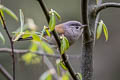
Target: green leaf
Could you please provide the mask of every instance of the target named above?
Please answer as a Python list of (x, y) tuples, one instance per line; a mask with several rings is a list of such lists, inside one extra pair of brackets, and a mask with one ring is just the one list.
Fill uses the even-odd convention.
[(50, 72), (48, 71), (47, 71), (43, 73), (39, 80), (52, 80), (52, 76)]
[(61, 16), (54, 10), (54, 14), (56, 15), (59, 20), (61, 20)]
[(99, 39), (101, 35), (102, 31), (103, 21), (101, 20), (98, 25), (97, 30), (97, 34), (96, 35), (97, 39)]
[(69, 77), (69, 75), (67, 71), (62, 77), (62, 80), (70, 80)]
[(51, 35), (49, 31), (48, 27), (44, 26), (44, 28), (48, 36), (50, 37)]
[[(0, 9), (1, 16), (4, 18), (4, 14), (2, 10)], [(3, 27), (3, 21), (0, 16), (0, 20)]]
[(22, 60), (24, 60), (26, 64), (31, 64), (29, 63), (35, 64), (39, 63), (41, 59), (41, 57), (34, 53), (32, 52), (36, 52), (38, 49), (38, 44), (34, 41), (32, 41), (32, 43), (29, 49), (29, 51), (32, 51), (28, 53), (26, 53), (26, 54), (22, 56)]
[[(32, 37), (32, 32), (29, 31), (29, 30), (25, 30), (27, 31), (23, 32), (24, 34), (22, 36), (23, 39), (30, 37)], [(20, 33), (21, 33), (21, 32), (20, 31)]]
[(32, 58), (32, 62), (30, 63), (35, 64), (36, 64), (40, 63), (41, 59), (41, 56), (39, 56), (36, 54), (33, 55), (37, 55), (36, 56)]
[(27, 53), (22, 56), (22, 60), (25, 61), (26, 64), (31, 64), (29, 63), (35, 64), (39, 63), (41, 59), (41, 57), (36, 54), (29, 52), (31, 53)]
[(1, 32), (0, 33), (0, 38), (3, 42), (4, 45), (5, 43), (5, 39)]
[(49, 25), (50, 31), (53, 31), (55, 29), (56, 21), (54, 13), (52, 13), (52, 16), (51, 14)]
[(36, 52), (38, 49), (38, 44), (35, 42), (33, 40), (31, 46), (29, 50), (32, 52)]
[(14, 12), (2, 5), (0, 5), (0, 9), (2, 10), (12, 17), (16, 20), (18, 21), (18, 17), (16, 16)]
[(33, 40), (36, 41), (41, 42), (41, 40), (39, 36), (37, 34), (33, 33), (32, 36)]
[(78, 76), (79, 80), (82, 80), (82, 74), (80, 73), (75, 74)]
[(52, 8), (49, 12), (49, 13), (51, 16), (53, 12), (57, 17), (59, 21), (60, 19), (61, 21), (61, 16), (54, 10)]
[(61, 67), (65, 70), (67, 70), (67, 68), (63, 62), (64, 61), (60, 61), (60, 63)]
[(1, 14), (4, 18), (4, 14), (2, 10), (0, 8)]
[(22, 60), (23, 60), (27, 63), (25, 64), (30, 64), (32, 60), (32, 53), (27, 53), (22, 56)]
[(103, 22), (103, 29), (106, 41), (108, 40), (108, 30), (105, 24)]
[(63, 54), (69, 47), (69, 42), (67, 38), (63, 35), (62, 36), (61, 44), (60, 51), (61, 49), (61, 54)]
[(52, 80), (52, 75), (49, 74), (47, 78), (45, 79), (48, 80)]
[(21, 27), (21, 31), (19, 32), (23, 32), (24, 20), (24, 15), (21, 9), (19, 10), (20, 12), (20, 19)]
[(54, 54), (54, 52), (52, 48), (51, 49), (50, 45), (43, 41), (41, 41), (40, 44), (44, 51), (48, 53), (49, 54)]
[(31, 34), (25, 34), (25, 32), (22, 36), (23, 39), (30, 37), (31, 37)]

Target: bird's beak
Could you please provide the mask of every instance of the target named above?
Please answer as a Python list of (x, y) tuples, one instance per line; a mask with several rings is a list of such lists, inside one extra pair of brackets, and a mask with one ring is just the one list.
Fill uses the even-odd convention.
[(81, 25), (81, 29), (85, 28), (87, 25)]

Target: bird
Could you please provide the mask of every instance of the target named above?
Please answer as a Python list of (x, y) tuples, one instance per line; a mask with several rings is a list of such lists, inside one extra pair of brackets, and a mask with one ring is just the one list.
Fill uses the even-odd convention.
[[(77, 41), (82, 34), (84, 29), (86, 25), (81, 24), (79, 21), (73, 21), (75, 20), (71, 21), (67, 21), (62, 23), (55, 26), (55, 30), (58, 34), (59, 36), (63, 35), (68, 39), (69, 43), (69, 45), (71, 45)], [(51, 45), (56, 45), (57, 44), (53, 35), (50, 37), (46, 35), (46, 33), (42, 36), (46, 39), (44, 40)], [(18, 41), (27, 40), (32, 40), (32, 37), (29, 37), (25, 39), (20, 38)]]

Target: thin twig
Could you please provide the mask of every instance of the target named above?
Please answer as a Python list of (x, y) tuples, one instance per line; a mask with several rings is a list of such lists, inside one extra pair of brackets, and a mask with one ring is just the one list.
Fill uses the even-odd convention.
[[(69, 72), (74, 80), (78, 80), (76, 75), (73, 69), (68, 61), (68, 59), (65, 53), (61, 55), (63, 61)], [(43, 4), (43, 0), (38, 0), (39, 3), (45, 15), (48, 22), (49, 24), (50, 18), (50, 17), (48, 13), (48, 11), (44, 3)], [(59, 38), (55, 30), (52, 31), (52, 32), (55, 39), (57, 43), (59, 50), (60, 54), (61, 53), (60, 49), (61, 43)]]
[(120, 3), (108, 2), (109, 3), (104, 3), (100, 5), (96, 6), (95, 10), (96, 14), (96, 15), (101, 11), (107, 8), (113, 7), (114, 8), (120, 8)]
[(0, 16), (3, 23), (4, 30), (5, 30), (10, 42), (11, 48), (12, 49), (11, 54), (12, 59), (13, 63), (13, 80), (15, 80), (15, 60), (14, 51), (14, 47), (13, 43), (12, 38), (9, 33), (5, 22), (3, 17), (0, 11)]
[[(32, 53), (42, 56), (44, 56), (56, 58), (60, 58), (60, 55), (59, 54), (55, 54), (53, 55), (47, 54), (40, 52), (32, 52)], [(26, 49), (27, 50), (18, 49), (14, 49), (14, 53), (17, 54), (24, 54), (30, 52), (32, 51), (30, 51)], [(10, 53), (11, 51), (11, 49), (9, 48), (0, 48), (0, 54), (5, 53)], [(69, 59), (80, 59), (80, 55), (67, 55)]]
[(8, 73), (6, 69), (0, 64), (0, 72), (9, 80), (13, 80), (12, 76)]
[[(17, 54), (23, 54), (29, 52), (29, 50), (26, 50), (14, 49), (14, 53)], [(0, 48), (0, 54), (5, 53), (10, 53), (12, 50), (9, 48)]]
[(58, 80), (61, 78), (57, 75), (57, 73), (53, 65), (50, 61), (45, 55), (44, 58), (44, 62), (47, 66), (49, 69), (49, 70), (53, 70), (52, 71), (53, 76), (57, 79), (55, 80)]

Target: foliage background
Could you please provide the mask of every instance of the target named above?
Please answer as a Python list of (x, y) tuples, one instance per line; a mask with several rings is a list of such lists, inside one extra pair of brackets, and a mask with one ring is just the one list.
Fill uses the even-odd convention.
[[(94, 76), (96, 80), (115, 80), (120, 79), (119, 72), (120, 74), (120, 68), (119, 70), (120, 64), (119, 59), (120, 55), (120, 35), (119, 37), (120, 31), (120, 9), (116, 9), (112, 8), (113, 9), (109, 9), (102, 11), (100, 19), (102, 19), (107, 26), (107, 27), (109, 31), (109, 38), (108, 42), (105, 42), (104, 36), (103, 34), (99, 41), (97, 39), (95, 49), (94, 56), (93, 61), (94, 59), (94, 71), (95, 76)], [(17, 14), (18, 17), (19, 15), (19, 9), (22, 9), (26, 18), (32, 18), (39, 27), (39, 29), (38, 30), (39, 32), (43, 25), (47, 25), (47, 23), (44, 15), (39, 5), (36, 0), (2, 0), (2, 4), (9, 8)], [(80, 8), (80, 0), (43, 0), (45, 1), (48, 8), (52, 8), (56, 10), (61, 16), (62, 17), (62, 21), (56, 23), (59, 23), (70, 20), (76, 20), (81, 21)], [(47, 66), (42, 63), (33, 65), (25, 65), (24, 62), (23, 63), (17, 54), (16, 57), (16, 61), (17, 59), (16, 66), (16, 75), (17, 80), (38, 80), (39, 76), (45, 71), (47, 70)], [(9, 54), (1, 53), (0, 56), (0, 64), (2, 64), (11, 74), (12, 68), (11, 64), (12, 64), (11, 58)], [(20, 25), (20, 24), (7, 15), (5, 15), (6, 19), (7, 26), (10, 32), (11, 32), (17, 29)], [(81, 38), (80, 40), (76, 42), (73, 46), (71, 46), (67, 53), (70, 54), (80, 54), (81, 46), (80, 47), (81, 42)], [(19, 42), (15, 43), (15, 48), (20, 49), (26, 49), (29, 47), (30, 43), (29, 41), (24, 41), (26, 42)], [(80, 71), (80, 59), (70, 59), (71, 62), (76, 71)], [(1, 48), (6, 47), (10, 47), (9, 44), (10, 46), (7, 36), (6, 38), (6, 43), (4, 46), (0, 40), (0, 46)], [(111, 1), (120, 2), (119, 0), (104, 0), (104, 2)], [(0, 80), (5, 80), (4, 76), (1, 75), (1, 72), (0, 74)], [(0, 27), (0, 31), (6, 36), (5, 32), (3, 31), (2, 27)], [(55, 63), (55, 59), (51, 58), (52, 62)]]

